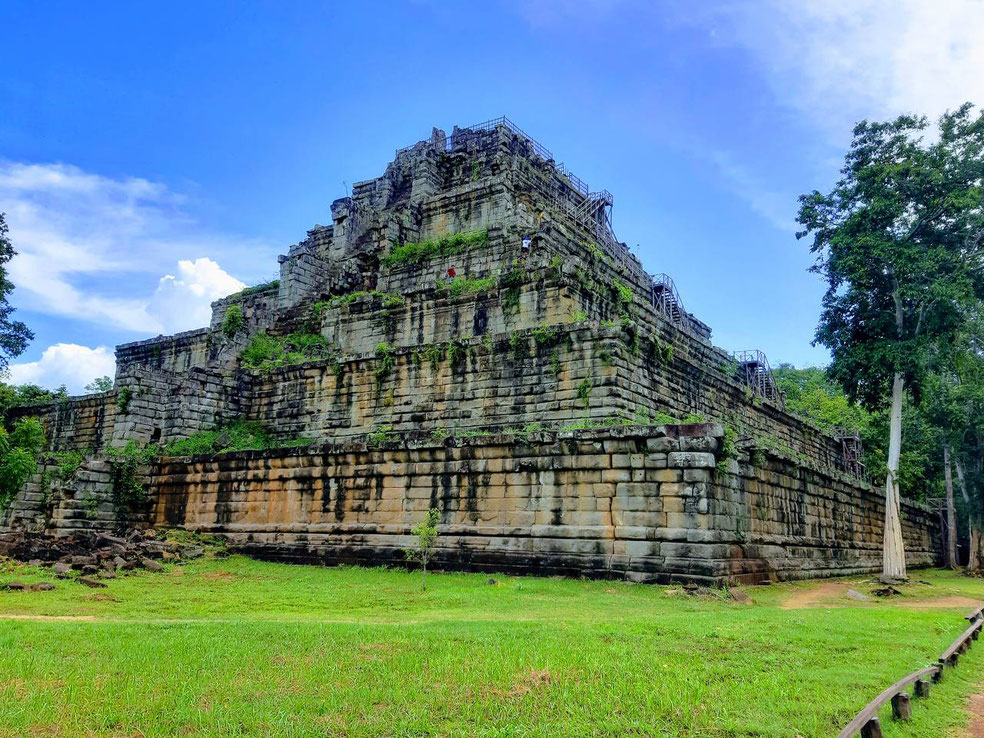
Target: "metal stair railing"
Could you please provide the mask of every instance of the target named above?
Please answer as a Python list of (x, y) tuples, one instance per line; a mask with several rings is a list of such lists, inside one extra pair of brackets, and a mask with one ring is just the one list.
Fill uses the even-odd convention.
[(759, 350), (746, 350), (732, 353), (732, 358), (738, 365), (736, 369), (736, 378), (748, 386), (754, 394), (764, 399), (780, 404), (780, 394), (770, 366), (764, 353)]

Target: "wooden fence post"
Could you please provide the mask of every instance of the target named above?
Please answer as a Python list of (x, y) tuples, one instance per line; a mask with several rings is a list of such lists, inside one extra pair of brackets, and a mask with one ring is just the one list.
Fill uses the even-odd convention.
[(907, 693), (903, 692), (894, 696), (891, 701), (893, 714), (894, 719), (905, 721), (911, 720), (911, 707), (910, 698)]
[(861, 738), (883, 738), (883, 734), (880, 725), (880, 721), (878, 717), (873, 717), (862, 727), (861, 734)]
[(921, 679), (914, 682), (914, 695), (921, 698), (927, 698), (930, 694), (930, 682)]

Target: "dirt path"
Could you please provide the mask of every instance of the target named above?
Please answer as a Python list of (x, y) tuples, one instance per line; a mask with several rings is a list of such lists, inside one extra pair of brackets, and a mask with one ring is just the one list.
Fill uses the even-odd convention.
[[(835, 607), (855, 602), (848, 599), (847, 593), (852, 587), (852, 582), (824, 582), (808, 588), (795, 591), (780, 605), (780, 609), (806, 609), (822, 607)], [(981, 605), (980, 601), (969, 597), (952, 595), (917, 599), (879, 598), (870, 596), (870, 601), (883, 602), (897, 607), (931, 609), (966, 608), (968, 611)]]
[(984, 693), (978, 693), (971, 696), (968, 703), (967, 709), (970, 716), (970, 722), (967, 729), (964, 734), (964, 738), (984, 738)]
[(825, 582), (808, 589), (802, 589), (795, 592), (781, 604), (780, 608), (786, 610), (793, 609), (802, 609), (820, 607), (835, 599), (845, 596), (851, 585), (845, 582)]

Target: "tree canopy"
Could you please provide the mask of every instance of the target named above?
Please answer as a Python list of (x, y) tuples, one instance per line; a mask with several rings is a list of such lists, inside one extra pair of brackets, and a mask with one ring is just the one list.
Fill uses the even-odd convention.
[(16, 253), (8, 236), (8, 227), (5, 220), (5, 214), (0, 212), (0, 374), (5, 372), (9, 364), (10, 359), (20, 355), (25, 349), (34, 336), (23, 322), (12, 320), (11, 316), (15, 309), (8, 302), (14, 286), (8, 277), (6, 265)]
[(831, 374), (851, 396), (874, 408), (883, 403), (895, 372), (902, 373), (906, 386), (918, 393), (929, 359), (938, 355), (938, 343), (952, 341), (963, 320), (963, 307), (969, 300), (984, 297), (984, 241), (984, 115), (973, 116), (970, 103), (940, 119), (938, 140), (926, 144), (927, 119), (905, 116), (888, 123), (861, 122), (854, 130), (854, 139), (837, 186), (826, 196), (817, 191), (800, 198), (799, 222), (805, 227), (798, 237), (813, 235), (811, 250), (819, 258), (813, 269), (828, 282), (815, 341), (832, 350)]
[(850, 396), (872, 409), (883, 408), (889, 395), (887, 458), (884, 466), (886, 495), (883, 579), (905, 578), (905, 560), (900, 511), (900, 474), (903, 404), (908, 393), (918, 402), (925, 380), (951, 352), (975, 304), (984, 298), (984, 115), (973, 115), (970, 103), (941, 117), (935, 139), (925, 140), (928, 123), (925, 117), (902, 116), (888, 123), (859, 122), (837, 184), (828, 195), (815, 191), (801, 197), (798, 221), (804, 228), (797, 237), (813, 236), (811, 250), (818, 259), (813, 269), (828, 282), (815, 341), (828, 347), (832, 354), (831, 374)]

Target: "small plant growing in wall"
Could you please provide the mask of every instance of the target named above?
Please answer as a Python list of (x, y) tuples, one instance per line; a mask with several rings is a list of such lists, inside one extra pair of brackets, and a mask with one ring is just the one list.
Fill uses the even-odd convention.
[(659, 336), (654, 333), (651, 337), (651, 354), (650, 359), (665, 365), (672, 362), (674, 354), (674, 348), (672, 344), (662, 340)]
[(724, 425), (724, 436), (721, 440), (721, 449), (714, 473), (716, 477), (721, 477), (727, 473), (730, 460), (737, 457), (737, 448), (736, 444), (738, 433), (729, 425)]
[(511, 334), (509, 338), (509, 344), (515, 361), (523, 361), (529, 354), (528, 338), (524, 334), (517, 332)]
[(427, 567), (433, 556), (439, 535), (437, 528), (440, 518), (440, 511), (432, 507), (427, 513), (426, 517), (410, 531), (415, 538), (413, 545), (403, 550), (408, 561), (415, 562), (420, 565), (422, 577), (421, 584), (421, 589), (426, 591), (426, 579)]
[(126, 386), (119, 389), (116, 400), (117, 407), (120, 413), (124, 414), (128, 413), (131, 401), (134, 394), (132, 387)]
[(460, 369), (464, 365), (468, 352), (468, 347), (464, 344), (456, 340), (450, 340), (447, 345), (447, 357), (450, 365), (453, 371)]
[(521, 295), (522, 286), (526, 280), (526, 274), (523, 269), (517, 267), (509, 271), (503, 273), (499, 276), (500, 296), (500, 303), (504, 311), (513, 311), (519, 308)]
[(224, 336), (228, 339), (232, 339), (242, 330), (245, 325), (245, 318), (241, 306), (237, 304), (233, 304), (228, 307), (224, 316), (221, 329)]
[(584, 407), (588, 407), (588, 399), (591, 393), (593, 386), (590, 379), (586, 378), (577, 386), (577, 395), (580, 401), (583, 403)]
[(117, 521), (117, 531), (124, 531), (129, 525), (131, 515), (147, 503), (147, 491), (138, 479), (138, 468), (141, 463), (146, 463), (152, 459), (153, 450), (141, 448), (131, 441), (122, 448), (108, 448), (111, 483), (112, 502)]
[(380, 342), (377, 346), (376, 351), (377, 365), (375, 373), (377, 388), (380, 388), (393, 371), (395, 366), (395, 357), (393, 353), (393, 348), (385, 342)]

